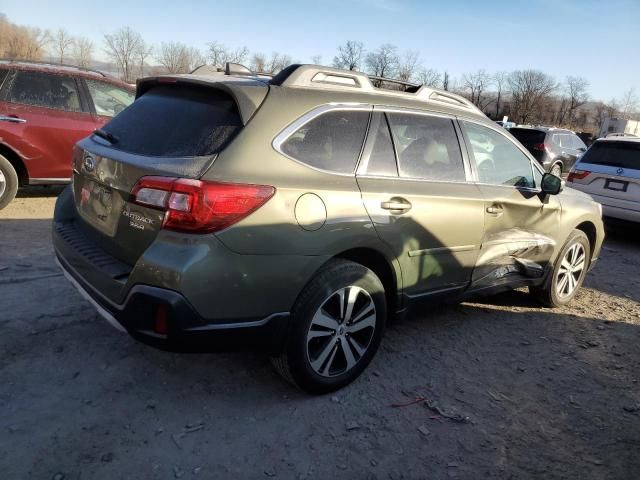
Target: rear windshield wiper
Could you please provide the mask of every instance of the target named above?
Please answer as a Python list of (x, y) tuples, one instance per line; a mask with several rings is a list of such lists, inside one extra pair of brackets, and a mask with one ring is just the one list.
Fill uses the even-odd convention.
[(94, 130), (93, 134), (101, 138), (106, 140), (110, 143), (115, 145), (118, 141), (118, 137), (117, 137), (110, 133), (105, 131), (102, 129), (98, 129)]

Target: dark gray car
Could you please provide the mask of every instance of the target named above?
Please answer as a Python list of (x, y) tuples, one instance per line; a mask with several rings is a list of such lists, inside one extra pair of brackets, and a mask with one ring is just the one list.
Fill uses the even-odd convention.
[(563, 188), (561, 179), (545, 173), (520, 144), (466, 100), (449, 92), (408, 86), (406, 91), (377, 89), (365, 74), (310, 65), (292, 65), (270, 81), (247, 74), (175, 75), (139, 80), (136, 101), (105, 127), (77, 144), (73, 158), (73, 184), (57, 200), (53, 230), (55, 252), (67, 277), (114, 326), (162, 349), (264, 347), (283, 376), (310, 392), (326, 392), (345, 386), (364, 370), (379, 346), (387, 319), (402, 314), (436, 298), (449, 298), (527, 286), (548, 306), (569, 303), (599, 253), (603, 238), (600, 207), (586, 195)]
[(578, 158), (586, 151), (587, 147), (580, 137), (573, 132), (568, 130), (550, 127), (515, 127), (510, 129), (510, 133), (522, 143), (543, 167), (546, 171), (560, 177), (563, 173), (568, 173)]

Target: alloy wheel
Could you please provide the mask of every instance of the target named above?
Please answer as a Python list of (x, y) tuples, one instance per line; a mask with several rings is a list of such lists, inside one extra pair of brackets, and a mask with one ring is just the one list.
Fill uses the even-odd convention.
[(560, 177), (561, 177), (562, 173), (562, 171), (559, 165), (557, 164), (553, 166), (550, 173), (555, 176)]
[(333, 377), (344, 373), (354, 368), (364, 356), (370, 346), (376, 327), (376, 311), (374, 301), (367, 291), (357, 286), (349, 286), (336, 291), (327, 298), (313, 316), (307, 335), (307, 355), (312, 369), (318, 374), (325, 377)]
[(6, 178), (1, 169), (0, 171), (0, 198), (2, 197), (6, 189)]
[(584, 246), (579, 243), (574, 243), (567, 251), (559, 267), (556, 280), (556, 292), (559, 298), (565, 298), (573, 294), (577, 287), (581, 276), (585, 270), (586, 264), (586, 254)]

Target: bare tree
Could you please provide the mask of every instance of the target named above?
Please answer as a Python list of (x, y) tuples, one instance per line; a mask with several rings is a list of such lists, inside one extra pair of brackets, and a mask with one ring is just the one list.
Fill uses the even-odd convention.
[(189, 72), (193, 71), (194, 69), (198, 67), (206, 64), (206, 55), (202, 51), (197, 48), (193, 47), (189, 47), (186, 52), (187, 58), (187, 62), (189, 66)]
[(266, 72), (267, 59), (265, 54), (256, 52), (253, 56), (250, 63), (252, 71), (257, 72)]
[(337, 68), (341, 68), (349, 70), (360, 70), (364, 51), (364, 46), (362, 42), (350, 40), (345, 43), (345, 44), (338, 47), (338, 54), (334, 57), (333, 66)]
[(78, 66), (85, 68), (90, 67), (92, 62), (92, 54), (94, 46), (92, 41), (86, 38), (82, 37), (75, 38), (73, 52), (74, 60)]
[(566, 83), (565, 87), (568, 100), (568, 104), (567, 111), (569, 127), (573, 126), (574, 117), (578, 108), (584, 105), (588, 101), (589, 97), (587, 90), (589, 86), (589, 82), (583, 77), (568, 76), (566, 79)]
[(445, 91), (449, 90), (450, 77), (447, 71), (445, 71), (443, 75), (442, 86), (443, 90), (445, 90)]
[(427, 69), (423, 69), (418, 73), (417, 78), (419, 83), (424, 86), (437, 88), (441, 86), (442, 82), (442, 78), (440, 73), (434, 69), (429, 68)]
[(157, 49), (158, 53), (156, 59), (164, 68), (167, 73), (189, 73), (199, 66), (203, 65), (206, 61), (205, 57), (197, 48), (191, 47), (179, 42), (163, 42)]
[(462, 75), (462, 87), (465, 94), (479, 109), (484, 109), (487, 103), (486, 92), (487, 89), (491, 83), (492, 77), (483, 70), (482, 69), (474, 73), (467, 73)]
[(212, 65), (217, 66), (224, 66), (227, 62), (234, 63), (243, 63), (249, 53), (248, 47), (244, 46), (235, 49), (231, 49), (219, 42), (213, 41), (208, 44), (209, 54), (209, 59)]
[(499, 71), (501, 72), (496, 72), (493, 76), (493, 84), (496, 89), (496, 111), (495, 115), (496, 119), (499, 119), (501, 112), (501, 102), (503, 98), (508, 79), (508, 73), (504, 71)]
[(64, 29), (60, 27), (55, 33), (53, 37), (54, 50), (58, 58), (60, 64), (64, 63), (65, 52), (66, 53), (70, 50), (73, 45), (74, 41), (72, 36)]
[(397, 78), (402, 81), (409, 82), (413, 79), (416, 74), (419, 64), (418, 53), (414, 51), (406, 51), (400, 60), (398, 66), (397, 74)]
[(153, 45), (147, 44), (142, 38), (135, 52), (135, 57), (138, 65), (139, 71), (139, 76), (141, 77), (145, 75), (145, 63), (149, 57), (153, 56), (154, 49)]
[(322, 56), (320, 55), (313, 55), (311, 58), (311, 60), (312, 64), (317, 65), (321, 65), (322, 63)]
[(42, 30), (38, 28), (25, 27), (16, 25), (8, 21), (4, 15), (0, 14), (0, 57), (7, 58), (13, 60), (17, 59), (34, 60), (40, 60), (45, 52), (45, 47), (49, 44), (51, 37), (48, 30)]
[(133, 73), (132, 69), (135, 64), (136, 54), (140, 46), (143, 42), (141, 35), (128, 26), (122, 28), (111, 34), (104, 35), (105, 49), (105, 53), (120, 71), (121, 77), (124, 81), (129, 82), (133, 81)]
[(537, 112), (544, 100), (552, 94), (557, 87), (555, 80), (548, 75), (540, 71), (534, 70), (519, 70), (511, 73), (508, 79), (508, 83), (512, 94), (512, 111), (515, 117), (521, 123), (525, 123), (531, 119)]
[(291, 57), (285, 54), (280, 54), (277, 52), (273, 52), (269, 60), (265, 65), (264, 73), (276, 74), (281, 70), (292, 63)]
[(158, 49), (158, 53), (156, 59), (165, 69), (169, 73), (187, 73), (188, 66), (185, 63), (185, 53), (187, 46), (178, 42), (162, 42)]
[(607, 116), (611, 117), (615, 117), (619, 114), (620, 108), (619, 104), (618, 103), (615, 99), (611, 99), (606, 106), (606, 110)]
[[(389, 44), (384, 44), (375, 51), (369, 53), (366, 57), (365, 62), (367, 67), (368, 73), (374, 76), (382, 78), (393, 78), (397, 74), (399, 63), (399, 59), (396, 46)], [(375, 86), (380, 86), (382, 82), (380, 81), (374, 81)]]
[(625, 91), (623, 95), (620, 100), (620, 113), (623, 119), (628, 119), (634, 114), (638, 107), (639, 101), (634, 88), (630, 88), (629, 90)]

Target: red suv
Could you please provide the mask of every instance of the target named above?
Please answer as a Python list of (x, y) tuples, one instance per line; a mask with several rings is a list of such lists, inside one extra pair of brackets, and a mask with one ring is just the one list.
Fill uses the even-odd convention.
[(71, 154), (74, 144), (104, 124), (134, 101), (134, 87), (98, 72), (76, 67), (25, 62), (0, 61), (0, 210), (14, 198), (19, 186), (69, 183), (71, 175)]

